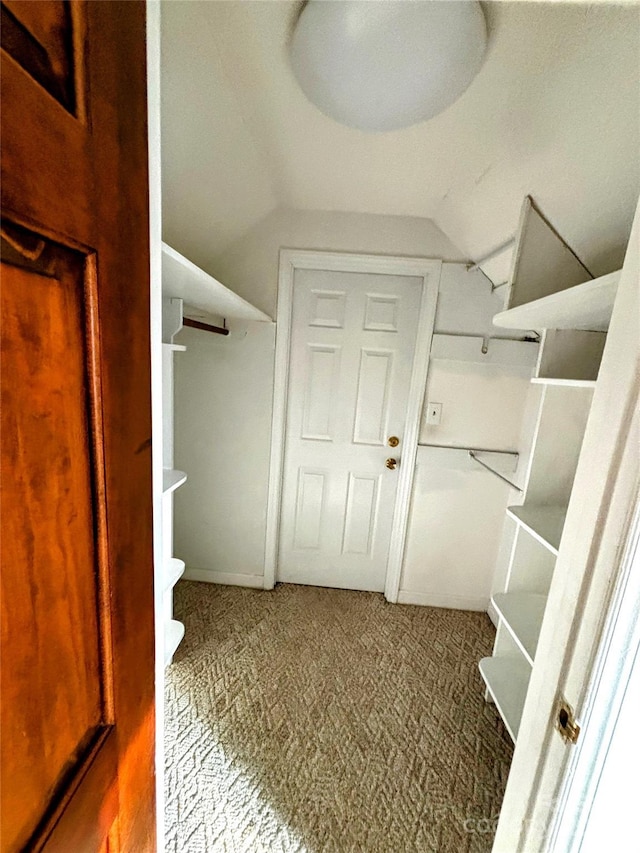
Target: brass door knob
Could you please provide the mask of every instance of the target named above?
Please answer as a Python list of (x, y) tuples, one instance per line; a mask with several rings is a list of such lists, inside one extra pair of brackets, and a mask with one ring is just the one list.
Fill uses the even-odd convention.
[(387, 468), (391, 470), (395, 469), (397, 465), (397, 460), (394, 458), (388, 458), (385, 463)]
[(391, 447), (395, 447), (399, 445), (399, 438), (396, 436), (390, 436), (388, 439), (388, 445)]

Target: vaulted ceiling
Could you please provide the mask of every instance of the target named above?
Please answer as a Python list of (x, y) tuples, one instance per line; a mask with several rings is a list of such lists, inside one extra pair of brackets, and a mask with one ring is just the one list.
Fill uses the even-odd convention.
[(288, 62), (288, 39), (303, 4), (289, 1), (169, 2), (162, 5), (162, 99), (163, 211), (165, 240), (213, 273), (220, 253), (276, 208), (358, 212), (431, 218), (469, 258), (476, 258), (506, 241), (515, 231), (522, 197), (529, 193), (564, 238), (596, 275), (619, 265), (639, 192), (640, 112), (640, 6), (577, 3), (482, 3), (489, 29), (489, 51), (479, 75), (458, 101), (432, 120), (401, 131), (373, 134), (348, 128), (325, 116), (303, 96)]

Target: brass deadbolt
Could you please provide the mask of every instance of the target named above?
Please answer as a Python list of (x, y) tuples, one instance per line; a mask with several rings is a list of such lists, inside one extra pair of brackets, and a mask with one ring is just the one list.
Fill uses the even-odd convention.
[(399, 438), (396, 436), (390, 436), (388, 439), (388, 445), (391, 447), (395, 447), (399, 445)]
[(395, 469), (397, 465), (397, 460), (394, 458), (388, 458), (385, 463), (387, 468), (391, 470)]

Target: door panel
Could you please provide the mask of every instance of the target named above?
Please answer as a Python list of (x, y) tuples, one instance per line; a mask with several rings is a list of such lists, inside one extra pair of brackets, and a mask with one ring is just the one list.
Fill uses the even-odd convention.
[(324, 514), (326, 477), (325, 472), (300, 468), (298, 474), (298, 486), (296, 502), (295, 534), (294, 536), (295, 546), (298, 550), (307, 549), (319, 550), (321, 546), (322, 524)]
[(61, 0), (51, 0), (47, 2), (28, 0), (3, 0), (1, 12), (2, 46), (16, 62), (69, 112), (76, 114), (76, 99), (73, 48), (73, 29), (70, 4)]
[(309, 325), (317, 327), (338, 328), (343, 328), (344, 324), (346, 295), (344, 291), (312, 290), (312, 296), (313, 298)]
[(73, 851), (102, 851), (109, 853), (120, 850), (118, 827), (120, 805), (117, 787), (114, 783), (118, 764), (118, 747), (115, 730), (112, 726), (100, 731), (87, 755), (80, 772), (71, 776), (56, 807), (39, 829), (32, 847), (27, 847), (28, 851), (45, 849), (47, 853), (69, 853)]
[(144, 3), (22, 2), (2, 2), (2, 420), (2, 673), (1, 812), (2, 850), (145, 852), (155, 850), (154, 778), (153, 591), (151, 503), (148, 202)]
[(375, 532), (375, 523), (377, 516), (377, 499), (380, 477), (370, 476), (360, 476), (350, 473), (347, 494), (344, 541), (343, 541), (342, 554), (360, 554), (369, 555)]
[(324, 347), (310, 344), (307, 357), (308, 371), (304, 404), (301, 438), (306, 440), (327, 441), (333, 441), (333, 402), (336, 393), (339, 376), (341, 347)]
[(363, 327), (365, 331), (377, 331), (398, 332), (398, 308), (399, 298), (394, 296), (387, 296), (368, 294), (366, 298), (364, 323)]
[(105, 710), (110, 701), (110, 684), (104, 684), (104, 675), (111, 670), (110, 650), (105, 643), (98, 606), (107, 578), (94, 542), (95, 531), (104, 531), (104, 517), (93, 495), (103, 493), (102, 474), (92, 449), (101, 439), (90, 419), (97, 402), (89, 399), (91, 352), (96, 352), (84, 306), (92, 304), (85, 291), (85, 262), (83, 256), (5, 223), (3, 229), (15, 245), (30, 246), (25, 257), (3, 239), (1, 310), (2, 330), (2, 399), (3, 421), (1, 500), (4, 506), (21, 507), (21, 513), (8, 513), (3, 527), (2, 584), (2, 733), (12, 747), (2, 764), (3, 806), (7, 820), (3, 826), (3, 838), (16, 847), (31, 837), (46, 808), (55, 800), (66, 777), (80, 768), (101, 726), (106, 725)]
[(382, 350), (361, 349), (355, 415), (353, 442), (357, 444), (371, 444), (381, 446), (385, 444), (389, 415), (390, 387), (393, 375), (393, 351)]
[(398, 474), (384, 466), (388, 455), (401, 459), (401, 445), (395, 453), (386, 443), (391, 434), (403, 436), (423, 282), (409, 276), (333, 272), (301, 269), (295, 272), (288, 404), (285, 449), (278, 579), (283, 581), (382, 591), (384, 586)]

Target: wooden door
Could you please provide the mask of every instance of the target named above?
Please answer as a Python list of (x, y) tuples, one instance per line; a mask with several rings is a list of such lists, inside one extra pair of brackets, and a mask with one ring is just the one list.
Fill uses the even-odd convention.
[(25, 2), (6, 0), (2, 4), (2, 490), (1, 763), (2, 851), (41, 850), (74, 853), (129, 851), (136, 853), (155, 849), (154, 784), (154, 675), (149, 308), (148, 190), (146, 127), (145, 6), (140, 2)]
[[(290, 366), (282, 502), (281, 533), (278, 577), (280, 581), (373, 591), (384, 591), (403, 442), (422, 292), (422, 279), (418, 277), (299, 268), (294, 278)], [(386, 467), (388, 458), (397, 465), (393, 468)]]

